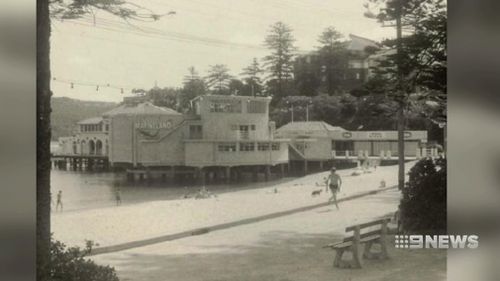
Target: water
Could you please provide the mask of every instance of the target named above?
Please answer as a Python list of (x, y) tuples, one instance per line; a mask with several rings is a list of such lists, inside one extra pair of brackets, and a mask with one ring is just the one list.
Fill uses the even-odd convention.
[[(62, 190), (62, 199), (64, 207), (64, 211), (74, 211), (114, 206), (116, 205), (115, 196), (117, 188), (121, 190), (122, 205), (162, 200), (171, 200), (180, 198), (187, 193), (192, 195), (198, 191), (200, 186), (196, 184), (189, 185), (171, 182), (165, 183), (155, 183), (151, 185), (144, 183), (133, 183), (127, 182), (125, 173), (115, 172), (98, 172), (51, 170), (51, 191), (53, 200), (55, 205), (57, 191)], [(292, 178), (286, 178), (265, 182), (251, 182), (251, 177), (248, 178), (236, 184), (227, 184), (209, 185), (208, 189), (213, 192), (218, 193), (230, 192), (239, 190), (269, 187), (278, 183), (292, 180)]]

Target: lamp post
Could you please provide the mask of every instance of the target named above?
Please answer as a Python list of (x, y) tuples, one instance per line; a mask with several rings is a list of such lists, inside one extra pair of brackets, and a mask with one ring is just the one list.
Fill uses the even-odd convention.
[(291, 121), (293, 124), (294, 120), (294, 108), (293, 103), (289, 102), (291, 101), (286, 101), (287, 106), (289, 104), (290, 104), (291, 116)]

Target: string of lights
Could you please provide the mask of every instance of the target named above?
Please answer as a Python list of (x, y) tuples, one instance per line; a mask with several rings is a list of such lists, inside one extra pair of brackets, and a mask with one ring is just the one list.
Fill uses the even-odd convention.
[(132, 92), (133, 94), (133, 90), (138, 88), (139, 87), (134, 87), (114, 84), (110, 83), (98, 83), (68, 79), (53, 77), (51, 81), (55, 82), (69, 85), (69, 89), (73, 89), (77, 86), (90, 87), (94, 88), (96, 92), (98, 92), (103, 89), (114, 89), (119, 90), (121, 94), (125, 94), (127, 92)]

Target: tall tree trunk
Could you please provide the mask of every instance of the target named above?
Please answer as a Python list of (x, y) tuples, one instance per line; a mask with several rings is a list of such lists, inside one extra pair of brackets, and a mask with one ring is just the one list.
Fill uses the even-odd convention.
[(400, 100), (398, 112), (398, 123), (397, 127), (398, 133), (398, 186), (399, 190), (403, 190), (405, 178), (404, 179), (405, 174), (404, 169), (405, 171), (404, 152), (405, 148), (404, 137), (404, 126), (405, 122), (404, 117), (404, 103), (405, 99), (404, 97), (406, 94), (403, 86), (404, 76), (402, 72), (402, 23), (401, 19), (402, 15), (402, 0), (397, 0), (396, 7), (397, 50), (397, 60), (398, 82), (398, 93)]
[(37, 280), (42, 281), (49, 280), (50, 246), (50, 170), (51, 166), (50, 157), (50, 141), (51, 137), (50, 124), (50, 115), (51, 111), (50, 104), (51, 93), (50, 88), (50, 27), (49, 0), (38, 0), (37, 3), (37, 187), (36, 191), (37, 201), (37, 219), (36, 230), (37, 252), (36, 256), (37, 274)]

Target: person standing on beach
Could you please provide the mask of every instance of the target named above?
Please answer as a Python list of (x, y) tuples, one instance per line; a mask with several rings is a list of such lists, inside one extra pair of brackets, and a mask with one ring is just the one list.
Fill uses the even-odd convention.
[(57, 212), (59, 209), (60, 208), (61, 213), (63, 210), (62, 196), (62, 192), (60, 189), (57, 194), (56, 209)]
[(336, 196), (337, 194), (340, 190), (342, 183), (341, 177), (336, 173), (336, 168), (332, 166), (331, 171), (331, 172), (327, 179), (327, 183), (333, 195), (329, 198), (328, 202), (330, 202), (333, 200), (335, 204), (337, 209), (339, 209)]
[(117, 206), (120, 206), (122, 202), (121, 196), (121, 192), (120, 188), (117, 188), (116, 192), (115, 193), (115, 197)]

